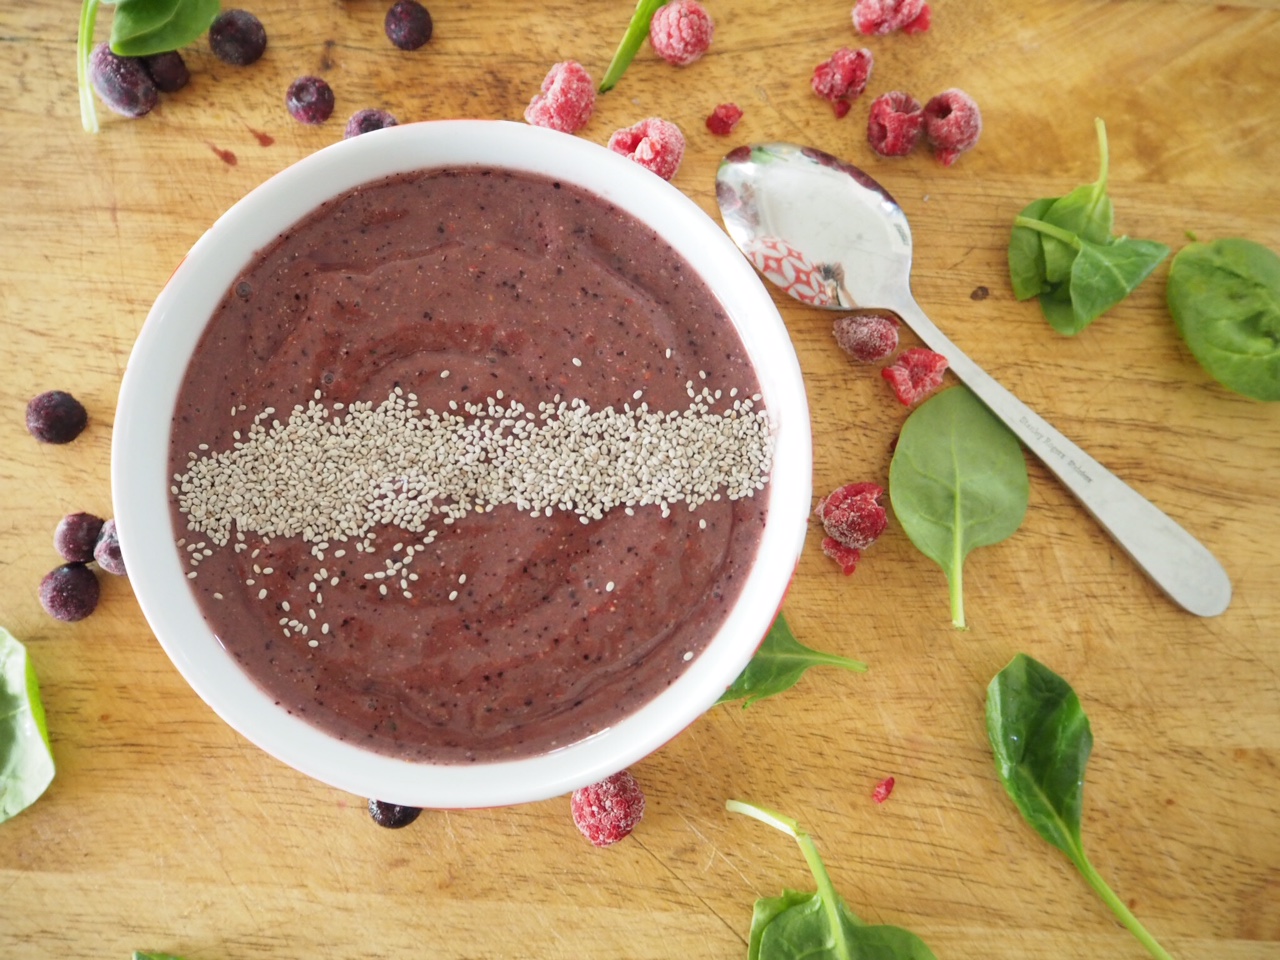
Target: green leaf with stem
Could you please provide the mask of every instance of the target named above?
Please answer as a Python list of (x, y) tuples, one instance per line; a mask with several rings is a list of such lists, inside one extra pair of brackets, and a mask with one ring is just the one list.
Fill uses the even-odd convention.
[(726, 808), (766, 823), (796, 840), (816, 882), (817, 892), (809, 894), (785, 889), (780, 897), (758, 899), (755, 904), (748, 944), (748, 960), (937, 960), (931, 950), (915, 934), (896, 926), (866, 924), (853, 913), (838, 894), (812, 839), (793, 819), (762, 806), (739, 800), (727, 800)]
[[(1040, 218), (1089, 242), (1104, 244), (1111, 239), (1114, 220), (1113, 204), (1106, 192), (1109, 173), (1109, 153), (1105, 125), (1098, 117), (1095, 122), (1100, 154), (1100, 172), (1096, 181), (1082, 186), (1055, 200)], [(1045, 275), (1048, 282), (1057, 283), (1067, 279), (1077, 252), (1071, 244), (1050, 237), (1042, 239), (1045, 258)]]
[(35, 802), (45, 791), (54, 777), (55, 769), (49, 742), (46, 720), (34, 668), (25, 647), (4, 628), (0, 628), (0, 823), (11, 818)]
[(1090, 724), (1073, 689), (1064, 679), (1026, 654), (1019, 654), (992, 679), (986, 695), (986, 725), (998, 772), (1005, 789), (1024, 818), (1045, 840), (1064, 852), (1106, 904), (1157, 960), (1172, 960), (1091, 865), (1084, 852), (1081, 836), (1084, 776), (1093, 741)]
[(743, 709), (759, 700), (781, 693), (794, 686), (808, 668), (818, 665), (831, 665), (857, 672), (866, 672), (866, 664), (846, 657), (814, 650), (798, 642), (782, 614), (779, 614), (749, 664), (716, 703), (722, 703), (743, 699)]
[(631, 20), (598, 88), (599, 93), (605, 93), (614, 88), (625, 72), (649, 33), (651, 20), (656, 11), (665, 4), (668, 0), (638, 0), (637, 6)]
[(942, 568), (948, 580), (953, 625), (966, 628), (963, 589), (963, 564), (974, 548), (995, 544), (1014, 534), (1023, 521), (1029, 501), (1029, 483), (1024, 454), (1016, 436), (964, 386), (955, 386), (932, 396), (912, 412), (904, 424), (890, 464), (889, 490), (894, 512), (913, 545)]
[(1045, 257), (1041, 234), (1034, 230), (1018, 224), (1020, 220), (1041, 220), (1057, 198), (1041, 198), (1026, 206), (1019, 214), (1011, 234), (1008, 255), (1011, 283), (1016, 299), (1026, 300), (1046, 292), (1049, 287), (1045, 274)]

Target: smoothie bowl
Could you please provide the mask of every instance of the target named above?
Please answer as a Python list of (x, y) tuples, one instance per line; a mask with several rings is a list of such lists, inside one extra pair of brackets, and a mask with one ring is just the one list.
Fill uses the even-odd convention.
[(333, 145), (288, 168), (238, 202), (197, 242), (157, 299), (133, 350), (122, 385), (111, 461), (115, 509), (126, 564), (142, 610), (163, 647), (194, 690), (240, 734), (299, 771), (360, 796), (427, 808), (491, 806), (545, 799), (601, 779), (654, 751), (707, 710), (747, 664), (780, 605), (802, 548), (810, 500), (811, 451), (807, 403), (795, 353), (771, 297), (726, 235), (680, 191), (628, 160), (577, 137), (496, 121), (442, 121), (391, 128)]

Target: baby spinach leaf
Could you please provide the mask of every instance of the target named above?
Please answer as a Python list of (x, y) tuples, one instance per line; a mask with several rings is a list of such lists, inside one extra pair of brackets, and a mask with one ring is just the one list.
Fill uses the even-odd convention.
[(1063, 324), (1064, 317), (1050, 310), (1045, 310), (1046, 319), (1061, 333), (1072, 335), (1079, 332), (1100, 315), (1120, 302), (1140, 284), (1170, 252), (1168, 247), (1155, 241), (1137, 240), (1122, 237), (1103, 245), (1081, 240), (1078, 254), (1071, 267), (1068, 289), (1072, 320), (1069, 325)]
[(50, 784), (55, 772), (44, 713), (34, 669), (25, 647), (4, 628), (0, 628), (0, 822), (9, 819), (36, 801)]
[(818, 890), (811, 894), (785, 890), (780, 897), (758, 899), (754, 907), (748, 946), (748, 960), (936, 960), (934, 954), (918, 936), (902, 928), (888, 925), (867, 925), (855, 915), (836, 892), (826, 868), (811, 837), (800, 829), (796, 821), (763, 807), (743, 801), (728, 800), (726, 809), (753, 817), (791, 836), (797, 841), (814, 877)]
[(1018, 225), (1020, 220), (1043, 220), (1046, 212), (1055, 203), (1055, 198), (1042, 198), (1027, 205), (1018, 215), (1011, 236), (1008, 254), (1011, 281), (1015, 297), (1019, 300), (1026, 300), (1046, 292), (1050, 288), (1046, 276), (1045, 256), (1041, 235), (1032, 228)]
[(1166, 291), (1168, 307), (1176, 326), (1195, 358), (1215, 380), (1239, 394), (1263, 401), (1280, 401), (1280, 256), (1263, 245), (1240, 238), (1226, 238), (1209, 244), (1191, 243), (1177, 254), (1170, 268)]
[(1015, 533), (1024, 518), (1029, 498), (1029, 484), (1024, 455), (1016, 436), (966, 388), (959, 385), (934, 395), (912, 412), (904, 424), (890, 465), (889, 492), (895, 514), (913, 544), (943, 569), (949, 584), (953, 625), (965, 628), (962, 572), (965, 559), (974, 548), (998, 543)]
[(139, 951), (134, 951), (132, 955), (132, 960), (182, 960), (182, 958), (171, 954), (163, 953), (155, 953)]
[(598, 88), (599, 93), (606, 93), (616, 85), (634, 58), (644, 40), (648, 37), (651, 21), (656, 11), (669, 0), (638, 0), (637, 6), (631, 20)]
[(719, 699), (716, 704), (742, 699), (744, 709), (759, 700), (781, 693), (795, 685), (807, 669), (816, 665), (833, 665), (857, 672), (864, 672), (868, 669), (864, 663), (837, 655), (817, 651), (798, 643), (783, 615), (779, 614), (752, 659), (744, 670)]
[[(1113, 204), (1106, 192), (1109, 169), (1109, 154), (1105, 125), (1098, 117), (1095, 122), (1100, 154), (1100, 173), (1096, 182), (1078, 187), (1065, 196), (1054, 200), (1041, 219), (1091, 243), (1104, 244), (1110, 242), (1114, 220)], [(1058, 283), (1068, 279), (1077, 251), (1072, 245), (1050, 237), (1043, 237), (1047, 280), (1051, 283)]]
[(1081, 822), (1085, 769), (1093, 743), (1090, 724), (1074, 691), (1065, 680), (1031, 657), (1019, 653), (989, 684), (986, 703), (986, 723), (998, 773), (1006, 791), (1024, 818), (1045, 840), (1064, 852), (1118, 918), (1158, 960), (1173, 960), (1103, 880), (1086, 857), (1081, 838)]

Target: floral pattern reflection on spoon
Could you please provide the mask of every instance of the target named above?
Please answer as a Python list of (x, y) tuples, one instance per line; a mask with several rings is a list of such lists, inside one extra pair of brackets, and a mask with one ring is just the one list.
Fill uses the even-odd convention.
[(821, 307), (840, 306), (839, 294), (843, 283), (843, 269), (837, 264), (814, 264), (800, 252), (780, 238), (764, 236), (753, 239), (743, 248), (753, 266), (767, 279), (792, 297), (802, 302)]

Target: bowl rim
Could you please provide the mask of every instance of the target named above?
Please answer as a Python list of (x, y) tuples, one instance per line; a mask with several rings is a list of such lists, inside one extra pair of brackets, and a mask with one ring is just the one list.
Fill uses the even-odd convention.
[[(356, 795), (425, 808), (489, 807), (548, 799), (601, 779), (640, 760), (680, 733), (712, 705), (749, 661), (781, 604), (803, 548), (811, 496), (811, 438), (808, 406), (798, 360), (774, 299), (723, 230), (690, 197), (632, 161), (585, 139), (511, 121), (443, 120), (400, 125), (332, 144), (282, 170), (248, 193), (217, 219), (189, 250), (157, 297), (134, 344), (122, 379), (112, 445), (113, 504), (124, 558), (140, 608), (164, 650), (193, 690), (230, 726), (272, 756), (314, 779)], [(216, 305), (235, 277), (259, 250), (321, 203), (363, 183), (413, 169), (500, 167), (552, 176), (585, 188), (655, 228), (706, 280), (736, 326), (760, 380), (774, 435), (774, 469), (766, 487), (767, 515), (762, 539), (740, 595), (720, 629), (671, 686), (618, 722), (588, 738), (535, 757), (470, 764), (434, 764), (402, 760), (340, 740), (278, 706), (233, 660), (201, 616), (182, 566), (169, 509), (168, 444), (170, 421), (189, 358)]]

